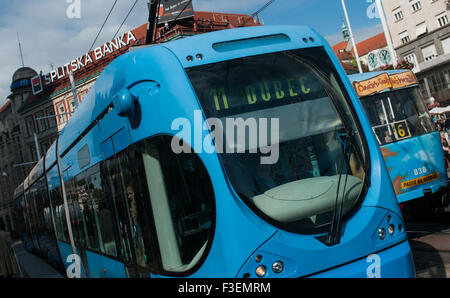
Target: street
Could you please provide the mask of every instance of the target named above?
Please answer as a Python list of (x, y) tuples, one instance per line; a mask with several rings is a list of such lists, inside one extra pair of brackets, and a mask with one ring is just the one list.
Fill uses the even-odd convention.
[(438, 216), (417, 218), (406, 224), (406, 229), (409, 241), (412, 250), (416, 271), (417, 278), (450, 278), (450, 211), (447, 207), (447, 212)]

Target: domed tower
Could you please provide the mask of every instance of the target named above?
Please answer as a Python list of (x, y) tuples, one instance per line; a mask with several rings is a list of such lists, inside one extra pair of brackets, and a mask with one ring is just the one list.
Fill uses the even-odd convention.
[(343, 37), (345, 42), (348, 43), (350, 39), (350, 34), (348, 29), (346, 25), (345, 24), (344, 22), (342, 26), (342, 31)]
[(16, 110), (20, 107), (31, 92), (32, 88), (30, 79), (37, 75), (37, 72), (31, 68), (27, 67), (22, 67), (17, 70), (14, 74), (12, 78), (12, 82), (10, 88), (12, 95), (10, 98), (16, 108)]

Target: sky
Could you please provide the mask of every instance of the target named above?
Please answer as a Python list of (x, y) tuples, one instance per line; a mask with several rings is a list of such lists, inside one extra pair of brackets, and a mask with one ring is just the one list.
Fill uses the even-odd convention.
[[(0, 0), (0, 35), (3, 39), (0, 45), (0, 108), (10, 93), (10, 86), (13, 74), (22, 64), (18, 42), (19, 38), (23, 54), (24, 65), (44, 74), (88, 52), (115, 0)], [(277, 0), (259, 14), (265, 25), (307, 25), (312, 27), (325, 37), (332, 46), (342, 41), (342, 25), (345, 21), (341, 0)], [(356, 43), (382, 32), (381, 21), (374, 16), (374, 0), (345, 0)], [(194, 10), (251, 14), (260, 9), (269, 0), (193, 0)], [(108, 20), (94, 45), (94, 48), (112, 39), (133, 4), (136, 0), (118, 0)], [(120, 31), (120, 34), (145, 23), (148, 18), (147, 0), (139, 0)]]

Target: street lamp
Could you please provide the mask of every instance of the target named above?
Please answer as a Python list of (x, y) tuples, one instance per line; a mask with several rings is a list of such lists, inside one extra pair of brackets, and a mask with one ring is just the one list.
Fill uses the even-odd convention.
[(356, 60), (359, 72), (362, 73), (363, 73), (362, 67), (360, 62), (358, 53), (357, 46), (355, 42), (351, 27), (347, 10), (344, 0), (341, 0), (345, 16), (349, 31), (350, 35), (351, 41), (356, 58)]

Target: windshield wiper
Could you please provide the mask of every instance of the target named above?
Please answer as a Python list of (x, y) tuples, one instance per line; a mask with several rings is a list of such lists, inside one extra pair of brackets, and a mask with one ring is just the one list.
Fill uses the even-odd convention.
[[(339, 175), (335, 203), (335, 207), (333, 211), (331, 224), (330, 231), (327, 236), (325, 242), (326, 245), (331, 246), (340, 243), (341, 226), (341, 222), (347, 181), (349, 171), (350, 155), (351, 149), (353, 145), (354, 137), (354, 131), (351, 127), (347, 127), (345, 132), (336, 136), (342, 142), (344, 147), (340, 170)], [(345, 165), (347, 165), (347, 171), (346, 171), (341, 200), (339, 200), (339, 196), (342, 176), (343, 174)]]

